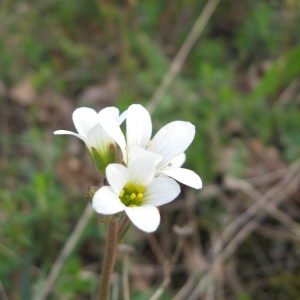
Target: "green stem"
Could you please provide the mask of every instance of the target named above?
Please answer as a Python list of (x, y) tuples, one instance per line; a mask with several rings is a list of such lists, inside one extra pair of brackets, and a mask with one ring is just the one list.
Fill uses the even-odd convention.
[(111, 273), (112, 274), (114, 267), (116, 252), (117, 241), (118, 231), (118, 222), (116, 221), (110, 221), (107, 225), (107, 231), (105, 251), (104, 259), (102, 269), (102, 273), (100, 279), (100, 285), (99, 300), (107, 300), (109, 299), (110, 289)]

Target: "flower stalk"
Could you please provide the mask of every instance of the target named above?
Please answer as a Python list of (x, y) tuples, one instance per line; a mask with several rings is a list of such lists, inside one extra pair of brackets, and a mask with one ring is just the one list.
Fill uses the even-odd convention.
[(100, 283), (99, 300), (109, 300), (110, 288), (111, 277), (114, 267), (116, 254), (116, 250), (118, 237), (118, 220), (114, 220), (107, 223), (107, 227), (106, 242), (105, 251), (102, 269), (102, 273), (100, 279)]

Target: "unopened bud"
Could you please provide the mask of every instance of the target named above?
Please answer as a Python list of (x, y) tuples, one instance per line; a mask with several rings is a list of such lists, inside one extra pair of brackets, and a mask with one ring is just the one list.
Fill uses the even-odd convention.
[(109, 163), (117, 163), (117, 159), (118, 155), (117, 154), (117, 150), (115, 144), (111, 143), (110, 142), (108, 149), (108, 157)]
[(104, 176), (105, 176), (105, 169), (108, 164), (103, 158), (97, 150), (96, 148), (92, 147), (91, 148), (91, 155), (96, 166), (99, 172)]
[(121, 150), (118, 145), (117, 145), (113, 143), (109, 143), (104, 151), (100, 151), (100, 150), (93, 147), (90, 148), (90, 153), (97, 168), (100, 173), (104, 176), (105, 176), (105, 170), (108, 165), (112, 163), (121, 163), (122, 161), (122, 155)]

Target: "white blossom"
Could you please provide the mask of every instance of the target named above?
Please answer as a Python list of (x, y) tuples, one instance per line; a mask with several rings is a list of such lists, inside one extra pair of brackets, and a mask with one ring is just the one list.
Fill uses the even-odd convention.
[(103, 173), (107, 165), (112, 162), (117, 162), (118, 150), (116, 147), (116, 142), (119, 146), (123, 156), (127, 155), (125, 150), (126, 146), (124, 136), (121, 131), (120, 125), (124, 120), (126, 116), (126, 112), (119, 116), (119, 110), (114, 107), (108, 107), (102, 110), (98, 113), (90, 108), (82, 107), (75, 110), (72, 116), (75, 128), (76, 128), (78, 133), (70, 132), (72, 131), (61, 130), (55, 131), (54, 134), (61, 135), (73, 135), (84, 141), (88, 148), (98, 169)]
[(155, 162), (150, 156), (145, 157), (140, 157), (131, 162), (128, 168), (120, 164), (111, 164), (106, 167), (106, 175), (110, 186), (105, 186), (99, 189), (94, 195), (92, 203), (94, 210), (99, 213), (109, 215), (124, 211), (135, 226), (146, 232), (152, 232), (156, 230), (160, 222), (160, 214), (156, 207), (170, 202), (176, 198), (180, 192), (180, 187), (176, 181), (166, 176), (154, 177), (156, 171)]
[(156, 176), (165, 175), (173, 178), (182, 183), (194, 188), (199, 189), (202, 187), (202, 182), (199, 176), (192, 171), (181, 167), (181, 166), (185, 160), (185, 156), (184, 152), (189, 146), (193, 140), (195, 135), (195, 126), (189, 122), (181, 121), (174, 121), (161, 128), (151, 141), (152, 129), (152, 124), (150, 115), (146, 109), (143, 106), (134, 104), (129, 107), (127, 111), (126, 122), (126, 135), (128, 154), (127, 161), (129, 165), (133, 161), (138, 157), (143, 156), (150, 156), (155, 160), (156, 166)]

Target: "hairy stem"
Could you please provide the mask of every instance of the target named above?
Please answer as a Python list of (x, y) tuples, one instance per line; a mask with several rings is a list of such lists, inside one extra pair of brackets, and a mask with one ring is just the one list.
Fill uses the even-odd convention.
[(103, 264), (101, 277), (100, 278), (100, 285), (99, 300), (109, 300), (111, 275), (113, 271), (115, 262), (115, 258), (117, 242), (118, 230), (118, 222), (116, 221), (110, 221), (107, 225), (107, 231), (105, 251)]

